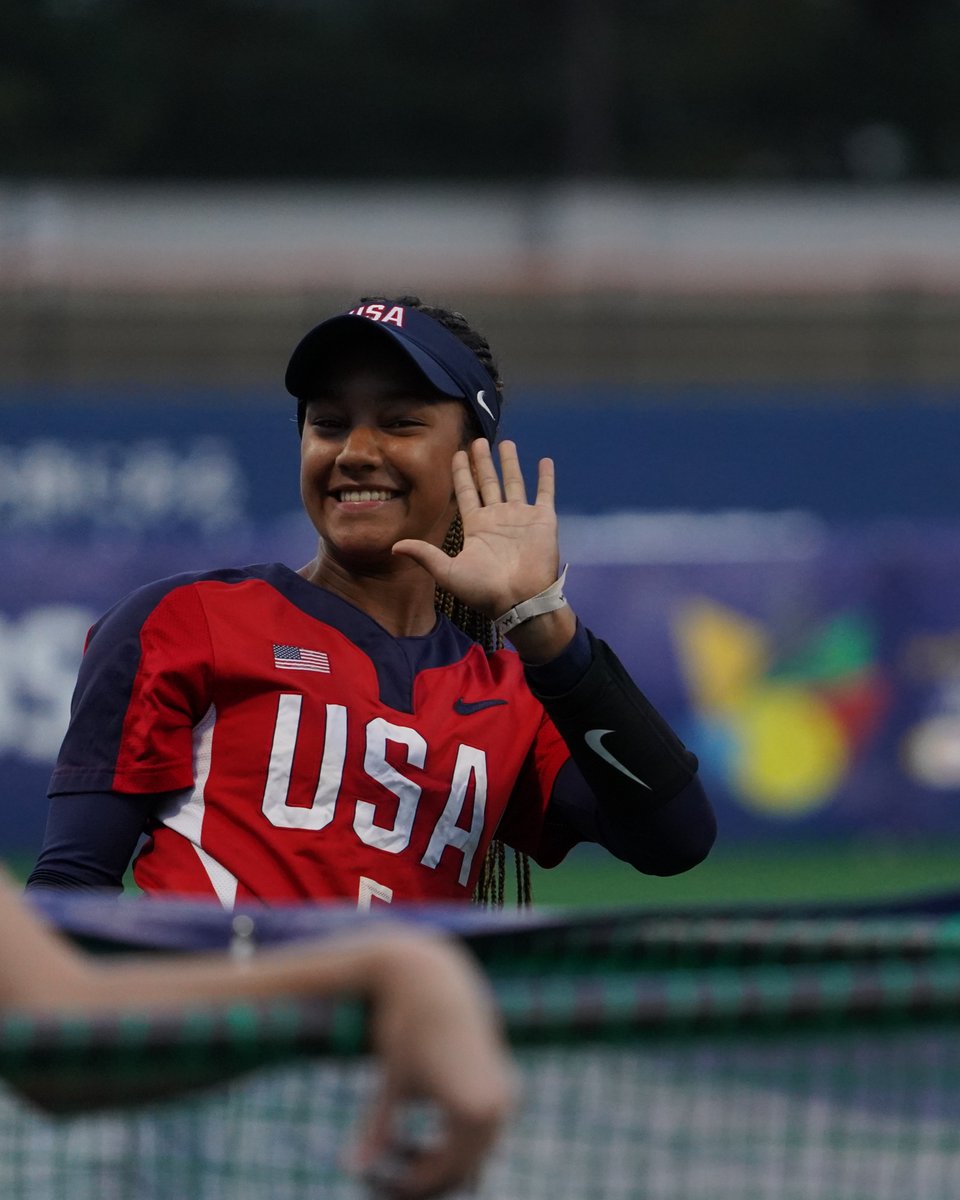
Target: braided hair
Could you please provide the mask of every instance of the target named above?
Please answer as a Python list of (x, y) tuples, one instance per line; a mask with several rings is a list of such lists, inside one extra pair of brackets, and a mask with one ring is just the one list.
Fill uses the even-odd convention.
[[(414, 308), (441, 324), (472, 350), (488, 371), (496, 386), (498, 398), (502, 404), (502, 383), (497, 364), (487, 340), (473, 328), (462, 314), (444, 307), (424, 304), (418, 297), (409, 295), (393, 298), (378, 296), (361, 297), (359, 304), (376, 303)], [(488, 617), (463, 603), (439, 586), (435, 590), (435, 608), (488, 652), (502, 648), (504, 642)], [(506, 847), (500, 839), (495, 838), (489, 847), (482, 866), (474, 896), (475, 901), (481, 905), (502, 907), (505, 901), (506, 887)], [(514, 850), (515, 859), (517, 907), (529, 906), (532, 900), (531, 874), (528, 855)], [(463, 548), (463, 525), (458, 512), (447, 533), (441, 549), (452, 558)], [(482, 436), (476, 417), (465, 407), (465, 439)]]

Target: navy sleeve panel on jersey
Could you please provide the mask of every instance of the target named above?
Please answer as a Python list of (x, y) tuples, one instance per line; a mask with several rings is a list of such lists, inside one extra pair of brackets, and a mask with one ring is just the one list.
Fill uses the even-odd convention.
[(124, 875), (151, 814), (169, 797), (164, 795), (131, 795), (114, 792), (62, 794), (51, 800), (42, 850), (26, 884), (27, 889), (36, 888), (122, 890)]
[(549, 691), (527, 671), (528, 682), (568, 746), (573, 762), (558, 775), (547, 812), (548, 823), (554, 826), (555, 840), (561, 842), (564, 828), (579, 840), (598, 842), (619, 858), (650, 874), (675, 874), (702, 862), (716, 838), (715, 814), (697, 777), (697, 761), (634, 683), (610, 648), (588, 633), (592, 662), (573, 688), (561, 693)]
[(644, 874), (667, 876), (681, 873), (698, 864), (707, 856), (715, 839), (716, 827), (713, 811), (699, 778), (695, 775), (673, 799), (662, 805), (611, 806), (599, 803), (576, 764), (571, 760), (559, 771), (545, 818), (540, 858), (551, 865), (562, 860), (573, 844), (580, 842), (597, 843)]
[(525, 677), (535, 695), (543, 694), (558, 695), (572, 690), (589, 669), (593, 657), (590, 636), (578, 618), (575, 635), (569, 645), (555, 658), (543, 664), (524, 664)]
[(103, 793), (113, 786), (113, 768), (121, 743), (123, 726), (141, 659), (141, 632), (156, 608), (174, 589), (194, 583), (196, 575), (181, 575), (151, 583), (131, 593), (112, 608), (91, 628), (71, 704), (71, 718), (47, 792), (52, 796), (84, 790)]

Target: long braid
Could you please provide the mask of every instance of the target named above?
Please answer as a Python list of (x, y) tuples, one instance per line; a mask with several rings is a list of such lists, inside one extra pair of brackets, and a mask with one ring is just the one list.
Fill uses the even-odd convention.
[[(435, 607), (488, 652), (502, 648), (503, 642), (491, 620), (483, 614), (460, 601), (449, 592), (437, 586), (435, 590)], [(476, 902), (484, 906), (504, 907), (506, 893), (505, 844), (498, 838), (494, 838), (489, 847), (482, 865), (474, 896)], [(532, 902), (532, 889), (529, 857), (521, 852), (515, 851), (517, 907), (528, 907)], [(443, 552), (452, 557), (459, 553), (463, 545), (463, 529), (461, 517), (457, 512), (442, 545)]]
[[(447, 617), (474, 641), (481, 645), (488, 654), (503, 647), (503, 641), (498, 634), (492, 621), (479, 611), (468, 606), (438, 585), (435, 590), (435, 608)], [(451, 557), (455, 557), (463, 547), (463, 527), (459, 511), (455, 516), (442, 546), (444, 553)]]
[[(487, 340), (471, 326), (464, 314), (442, 307), (423, 304), (418, 296), (406, 295), (398, 297), (370, 296), (361, 297), (359, 303), (364, 304), (376, 302), (414, 308), (440, 323), (463, 342), (486, 367), (497, 388), (498, 398), (502, 401), (502, 384), (497, 363)], [(452, 594), (437, 587), (435, 594), (435, 607), (489, 653), (501, 648), (503, 643), (490, 619), (456, 599)], [(478, 880), (474, 898), (477, 903), (488, 906), (502, 907), (505, 899), (505, 845), (495, 837), (488, 849)], [(518, 907), (527, 907), (533, 902), (529, 856), (515, 850)], [(459, 553), (463, 545), (462, 522), (458, 513), (446, 536), (442, 549), (451, 557)], [(466, 412), (471, 423), (470, 436), (480, 436), (480, 431), (473, 414)]]

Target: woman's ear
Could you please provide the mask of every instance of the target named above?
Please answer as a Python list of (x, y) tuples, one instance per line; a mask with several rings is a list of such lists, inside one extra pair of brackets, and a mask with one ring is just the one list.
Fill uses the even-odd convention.
[(464, 403), (463, 408), (463, 418), (460, 448), (466, 451), (475, 439), (485, 436), (474, 413)]

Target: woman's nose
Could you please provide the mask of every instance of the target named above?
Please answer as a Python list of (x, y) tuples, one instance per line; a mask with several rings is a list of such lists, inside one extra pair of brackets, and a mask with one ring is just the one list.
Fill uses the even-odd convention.
[(358, 424), (351, 427), (346, 434), (338, 456), (341, 463), (361, 463), (378, 461), (380, 457), (380, 448), (379, 439), (376, 429), (367, 424)]

